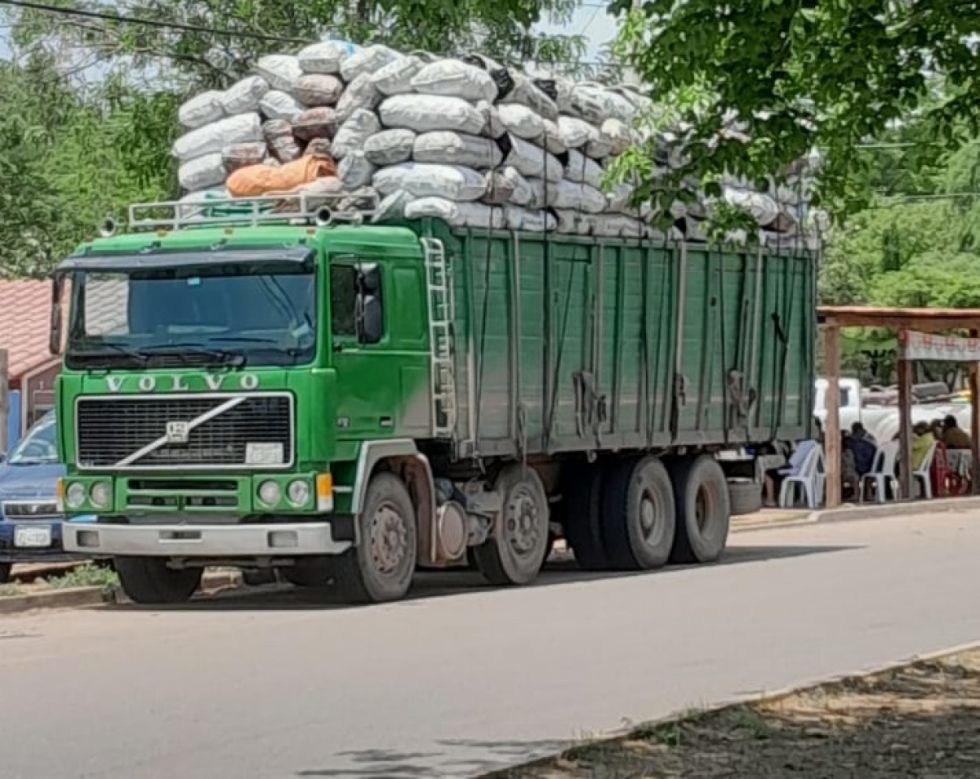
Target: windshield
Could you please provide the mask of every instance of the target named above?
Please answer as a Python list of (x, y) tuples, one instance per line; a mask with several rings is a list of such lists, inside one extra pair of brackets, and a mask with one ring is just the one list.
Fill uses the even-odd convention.
[(212, 263), (205, 265), (118, 271), (90, 271), (75, 273), (71, 324), (66, 356), (69, 367), (145, 367), (163, 364), (295, 365), (312, 361), (315, 349), (315, 279), (312, 263)]
[(58, 463), (58, 455), (56, 441), (56, 420), (54, 412), (48, 412), (29, 430), (27, 434), (16, 446), (10, 456), (9, 461), (10, 465), (28, 465)]

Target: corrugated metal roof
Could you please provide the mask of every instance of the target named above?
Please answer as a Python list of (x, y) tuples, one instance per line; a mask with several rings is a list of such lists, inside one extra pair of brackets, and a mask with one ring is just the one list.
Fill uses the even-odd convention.
[(0, 280), (0, 349), (8, 350), (8, 373), (11, 380), (19, 379), (23, 374), (51, 360), (52, 356), (49, 351), (49, 336), (51, 301), (51, 282), (43, 280)]

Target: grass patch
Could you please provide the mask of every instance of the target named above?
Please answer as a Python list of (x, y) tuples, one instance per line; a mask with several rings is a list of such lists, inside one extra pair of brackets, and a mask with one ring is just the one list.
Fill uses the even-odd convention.
[(63, 574), (46, 580), (49, 589), (61, 589), (97, 586), (102, 587), (115, 586), (119, 582), (117, 574), (109, 568), (90, 563), (86, 563)]
[(0, 584), (0, 597), (13, 596), (19, 594), (18, 584), (14, 582), (4, 584)]

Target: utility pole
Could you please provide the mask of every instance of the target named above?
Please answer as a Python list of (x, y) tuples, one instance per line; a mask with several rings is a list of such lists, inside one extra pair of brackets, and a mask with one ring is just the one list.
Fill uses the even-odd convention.
[(0, 349), (0, 453), (6, 453), (9, 437), (8, 423), (10, 406), (9, 403), (9, 388), (8, 351), (5, 349)]

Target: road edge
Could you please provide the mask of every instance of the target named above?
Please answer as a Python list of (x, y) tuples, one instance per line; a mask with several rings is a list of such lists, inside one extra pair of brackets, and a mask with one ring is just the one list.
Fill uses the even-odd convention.
[(844, 672), (806, 681), (774, 690), (732, 696), (706, 706), (681, 708), (662, 717), (629, 724), (622, 728), (608, 732), (599, 737), (571, 741), (561, 751), (529, 761), (495, 769), (489, 772), (476, 775), (475, 779), (512, 779), (511, 772), (518, 769), (540, 766), (563, 756), (572, 750), (593, 745), (602, 745), (625, 739), (641, 731), (647, 732), (656, 728), (692, 717), (720, 711), (734, 706), (764, 703), (775, 703), (795, 695), (812, 691), (824, 686), (877, 677), (919, 663), (933, 661), (980, 649), (980, 640), (911, 656), (906, 658), (885, 663), (863, 670)]

